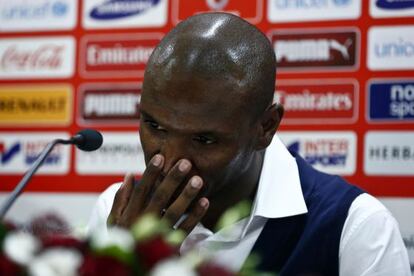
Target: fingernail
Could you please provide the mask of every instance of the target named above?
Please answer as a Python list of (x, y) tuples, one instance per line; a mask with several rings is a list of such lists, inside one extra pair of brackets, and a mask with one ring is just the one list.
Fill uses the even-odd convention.
[(205, 198), (201, 198), (199, 202), (201, 207), (205, 209), (206, 208), (208, 207), (209, 203), (209, 201)]
[(193, 177), (190, 182), (191, 186), (196, 189), (197, 189), (201, 188), (202, 184), (201, 179), (197, 177)]
[(185, 160), (181, 160), (179, 165), (179, 169), (181, 172), (185, 172), (190, 168), (190, 164), (189, 161)]
[(152, 162), (154, 166), (159, 167), (160, 167), (162, 162), (162, 158), (161, 156), (157, 154), (157, 156), (156, 154), (153, 158), (153, 162)]

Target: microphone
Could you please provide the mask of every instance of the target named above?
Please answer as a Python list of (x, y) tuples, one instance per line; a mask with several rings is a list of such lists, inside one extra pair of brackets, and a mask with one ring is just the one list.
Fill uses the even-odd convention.
[(70, 143), (76, 145), (80, 150), (85, 151), (92, 151), (97, 150), (101, 146), (103, 142), (103, 138), (100, 132), (97, 131), (92, 129), (85, 129), (80, 131), (75, 135), (69, 139)]
[(0, 219), (3, 219), (5, 215), (17, 198), (21, 193), (24, 188), (31, 179), (34, 174), (42, 164), (48, 155), (53, 149), (55, 145), (60, 144), (72, 144), (77, 146), (80, 150), (87, 151), (92, 151), (96, 150), (101, 146), (103, 142), (103, 138), (101, 134), (97, 131), (92, 129), (85, 129), (80, 131), (75, 135), (68, 140), (60, 139), (56, 139), (49, 143), (43, 150), (37, 158), (30, 169), (25, 174), (4, 204), (1, 206), (0, 213)]

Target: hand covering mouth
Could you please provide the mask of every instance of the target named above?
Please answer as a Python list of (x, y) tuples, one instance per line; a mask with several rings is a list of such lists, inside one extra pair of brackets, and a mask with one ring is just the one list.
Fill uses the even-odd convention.
[[(186, 186), (193, 175), (192, 175), (184, 178), (184, 179), (178, 186), (172, 194), (169, 199), (167, 204), (165, 205), (164, 209), (168, 209), (175, 201), (180, 195)], [(148, 200), (152, 198), (155, 192), (159, 188), (166, 177), (165, 174), (160, 174), (153, 186), (149, 194)], [(205, 195), (206, 190), (206, 186), (204, 182), (200, 192), (195, 197), (189, 205), (190, 206), (186, 209), (192, 208), (192, 207), (196, 201), (197, 202), (203, 195)]]

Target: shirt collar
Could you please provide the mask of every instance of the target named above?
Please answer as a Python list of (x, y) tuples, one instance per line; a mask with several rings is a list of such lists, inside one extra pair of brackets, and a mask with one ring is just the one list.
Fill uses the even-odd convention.
[(232, 225), (227, 229), (223, 229), (215, 234), (200, 223), (199, 222), (193, 230), (184, 241), (181, 247), (182, 252), (192, 248), (194, 244), (201, 240), (208, 239), (219, 241), (229, 242), (241, 240), (246, 234), (255, 218), (259, 217), (268, 218), (279, 218), (297, 215), (307, 213), (307, 209), (302, 192), (297, 164), (294, 157), (288, 151), (279, 138), (275, 135), (270, 146), (266, 150), (257, 192), (252, 208), (252, 211), (249, 217), (241, 220)]
[(256, 197), (252, 208), (251, 219), (255, 216), (259, 216), (267, 218), (278, 218), (292, 216), (307, 213), (307, 209), (302, 192), (297, 164), (295, 159), (286, 148), (277, 135), (275, 135), (270, 145), (266, 150)]

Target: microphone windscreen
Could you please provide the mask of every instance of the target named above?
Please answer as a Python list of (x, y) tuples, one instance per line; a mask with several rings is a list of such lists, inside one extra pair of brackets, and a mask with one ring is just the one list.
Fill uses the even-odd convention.
[(87, 151), (92, 151), (96, 150), (101, 146), (103, 142), (103, 138), (100, 132), (97, 131), (92, 129), (86, 129), (79, 131), (76, 135), (77, 137), (81, 136), (81, 140), (80, 138), (76, 143), (76, 145), (80, 150)]

